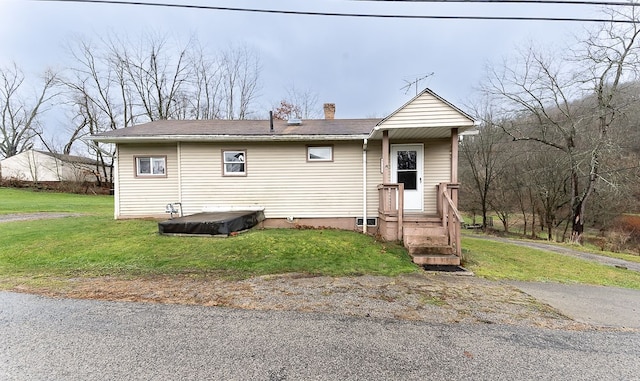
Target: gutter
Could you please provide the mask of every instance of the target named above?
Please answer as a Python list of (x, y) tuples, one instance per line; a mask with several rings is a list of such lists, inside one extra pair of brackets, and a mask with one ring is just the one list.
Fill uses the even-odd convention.
[(163, 136), (92, 136), (88, 139), (98, 142), (111, 143), (137, 143), (135, 142), (145, 143), (182, 142), (257, 142), (280, 141), (350, 141), (363, 139), (363, 135), (246, 135), (242, 136), (238, 135), (166, 135)]

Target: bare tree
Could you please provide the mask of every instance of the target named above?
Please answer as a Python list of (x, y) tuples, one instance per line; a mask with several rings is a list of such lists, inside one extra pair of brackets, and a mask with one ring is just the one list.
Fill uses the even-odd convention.
[(295, 106), (299, 112), (298, 118), (309, 119), (319, 118), (322, 114), (322, 109), (319, 103), (318, 94), (309, 89), (300, 89), (295, 87), (295, 85), (291, 85), (287, 90), (287, 97), (285, 101)]
[(42, 129), (39, 123), (39, 118), (43, 111), (45, 106), (56, 94), (51, 92), (56, 84), (56, 75), (49, 70), (44, 74), (41, 85), (33, 96), (28, 96), (24, 74), (15, 63), (10, 67), (0, 68), (0, 132), (2, 136), (0, 143), (0, 154), (4, 157), (10, 157), (31, 148), (35, 137), (42, 135)]
[(222, 84), (222, 90), (225, 102), (225, 110), (224, 114), (226, 119), (247, 119), (251, 113), (251, 107), (253, 103), (258, 95), (259, 85), (259, 75), (261, 70), (260, 61), (255, 52), (245, 46), (237, 48), (230, 48), (222, 54), (221, 66)]
[(220, 118), (243, 119), (249, 116), (257, 94), (260, 67), (257, 55), (248, 48), (231, 49), (218, 56), (208, 55), (194, 39), (185, 44), (173, 44), (164, 36), (148, 35), (136, 43), (113, 35), (96, 42), (77, 40), (70, 50), (76, 63), (63, 81), (67, 89), (67, 102), (72, 106), (74, 126), (63, 152), (69, 153), (76, 142), (86, 142), (87, 148), (103, 164), (104, 174), (113, 173), (106, 168), (111, 166), (114, 152), (111, 145), (88, 142), (84, 138), (90, 135), (109, 130), (128, 127), (138, 123), (162, 119), (207, 119)]
[[(601, 178), (600, 171), (605, 156), (613, 147), (609, 134), (622, 107), (619, 100), (626, 81), (635, 79), (638, 66), (638, 46), (637, 41), (640, 29), (636, 23), (622, 25), (611, 23), (592, 33), (573, 50), (570, 56), (558, 61), (532, 48), (524, 51), (516, 62), (505, 62), (500, 69), (492, 71), (484, 92), (495, 97), (504, 107), (504, 112), (512, 118), (501, 127), (516, 141), (533, 141), (562, 152), (565, 156), (570, 179), (571, 237), (574, 242), (581, 242), (589, 202)], [(631, 20), (635, 20), (635, 14), (627, 15)]]
[(189, 43), (174, 53), (166, 38), (149, 36), (136, 45), (113, 38), (109, 42), (109, 52), (112, 58), (112, 66), (121, 67), (125, 82), (133, 92), (143, 115), (150, 121), (174, 118), (179, 115), (178, 108), (180, 96), (190, 77), (192, 70), (187, 61), (187, 56), (190, 48)]
[(181, 100), (183, 104), (183, 114), (181, 119), (222, 119), (223, 101), (221, 94), (222, 90), (222, 68), (218, 59), (206, 56), (203, 48), (199, 47), (190, 55), (190, 65), (192, 66), (191, 79), (192, 94), (185, 93)]
[(467, 170), (460, 172), (469, 175), (462, 181), (472, 183), (471, 193), (478, 202), (482, 219), (482, 228), (486, 230), (488, 218), (487, 214), (490, 209), (491, 192), (496, 192), (496, 181), (507, 163), (503, 156), (507, 153), (504, 146), (506, 136), (496, 123), (495, 118), (489, 106), (485, 105), (481, 111), (476, 112), (481, 123), (478, 135), (465, 136), (460, 145), (460, 155), (462, 159), (462, 164)]
[(136, 120), (133, 92), (127, 80), (126, 68), (120, 58), (103, 45), (99, 47), (90, 42), (79, 40), (69, 49), (77, 65), (70, 69), (70, 74), (62, 80), (68, 90), (67, 95), (67, 102), (73, 107), (73, 114), (72, 118), (76, 127), (71, 131), (70, 137), (62, 152), (69, 154), (75, 142), (84, 142), (88, 151), (92, 153), (101, 164), (100, 170), (105, 178), (112, 182), (111, 176), (113, 163), (114, 148), (109, 145), (105, 145), (85, 140), (85, 137), (101, 132), (131, 126)]

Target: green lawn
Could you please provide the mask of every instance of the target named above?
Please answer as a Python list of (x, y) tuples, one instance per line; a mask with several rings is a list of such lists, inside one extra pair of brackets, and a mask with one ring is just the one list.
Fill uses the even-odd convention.
[[(411, 262), (404, 248), (392, 243), (379, 243), (372, 237), (349, 231), (280, 229), (252, 231), (228, 238), (160, 236), (157, 232), (157, 222), (149, 220), (116, 220), (112, 218), (113, 199), (108, 196), (87, 196), (0, 188), (0, 213), (59, 212), (82, 213), (80, 217), (0, 223), (0, 288), (10, 288), (21, 282), (44, 284), (68, 278), (105, 276), (130, 277), (179, 274), (210, 275), (233, 279), (240, 279), (253, 276), (294, 272), (308, 274), (343, 276), (366, 274), (392, 276), (421, 270)], [(494, 279), (569, 282), (608, 285), (640, 289), (640, 274), (633, 272), (609, 267), (552, 253), (517, 246), (465, 237), (463, 243), (465, 264), (479, 276)]]
[(82, 195), (52, 192), (45, 192), (20, 189), (6, 188), (0, 187), (0, 214), (26, 213), (41, 212), (57, 212), (86, 213), (106, 215), (113, 215), (113, 196)]
[(364, 274), (395, 275), (416, 270), (404, 250), (396, 245), (384, 245), (367, 236), (348, 231), (279, 229), (273, 230), (257, 230), (227, 238), (160, 236), (157, 232), (157, 222), (141, 220), (114, 221), (108, 217), (91, 216), (11, 223), (11, 229), (0, 229), (0, 244), (3, 248), (0, 258), (0, 275), (18, 275), (51, 274), (62, 276), (101, 276), (106, 275), (127, 276), (190, 273), (216, 273), (222, 276), (241, 277), (292, 272), (329, 275), (351, 275)]
[(464, 237), (463, 242), (465, 266), (478, 275), (490, 279), (572, 283), (579, 283), (640, 289), (640, 273), (632, 271), (599, 264), (550, 252), (487, 240)]
[(336, 276), (368, 274), (393, 276), (402, 273), (418, 271), (403, 248), (395, 244), (383, 244), (368, 236), (349, 231), (280, 229), (268, 230), (256, 230), (228, 238), (162, 236), (158, 234), (157, 222), (149, 220), (112, 220), (112, 198), (101, 196), (81, 196), (0, 188), (0, 213), (16, 213), (50, 211), (86, 213), (86, 216), (46, 220), (23, 221), (0, 224), (0, 277), (28, 277), (126, 276), (173, 274), (215, 274), (222, 277), (242, 278), (260, 275), (294, 272)]

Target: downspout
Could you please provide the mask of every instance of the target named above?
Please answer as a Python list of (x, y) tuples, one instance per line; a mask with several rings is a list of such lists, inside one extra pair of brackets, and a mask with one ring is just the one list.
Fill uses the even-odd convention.
[(363, 234), (367, 234), (367, 152), (368, 140), (369, 139), (365, 138), (363, 144)]
[(181, 142), (177, 142), (177, 164), (178, 170), (177, 168), (178, 184), (178, 201), (180, 204), (180, 217), (182, 217), (183, 216), (182, 211), (182, 204), (183, 200), (182, 195), (183, 195), (182, 180), (182, 153)]
[(112, 175), (113, 183), (112, 185), (114, 190), (114, 219), (118, 220), (120, 213), (120, 193), (119, 168), (120, 148), (118, 144), (116, 144), (115, 155), (113, 159)]

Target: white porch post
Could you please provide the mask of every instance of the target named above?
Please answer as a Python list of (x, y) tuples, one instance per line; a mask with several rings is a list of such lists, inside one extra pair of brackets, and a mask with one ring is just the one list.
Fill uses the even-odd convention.
[[(458, 208), (459, 185), (458, 184), (458, 149), (459, 145), (458, 130), (459, 129), (455, 128), (451, 130), (451, 185), (449, 190), (452, 201), (456, 209)], [(460, 258), (462, 254), (461, 247), (461, 234), (460, 230), (462, 221), (458, 221), (455, 225), (448, 228), (452, 231), (454, 235), (456, 253)], [(450, 210), (450, 215), (448, 218), (449, 223), (454, 222), (453, 211)]]
[(454, 127), (451, 131), (451, 183), (458, 183), (458, 146), (459, 144), (458, 129)]
[(388, 130), (383, 130), (382, 147), (383, 171), (383, 183), (386, 184), (390, 183), (390, 164), (389, 155), (390, 151), (389, 134)]

